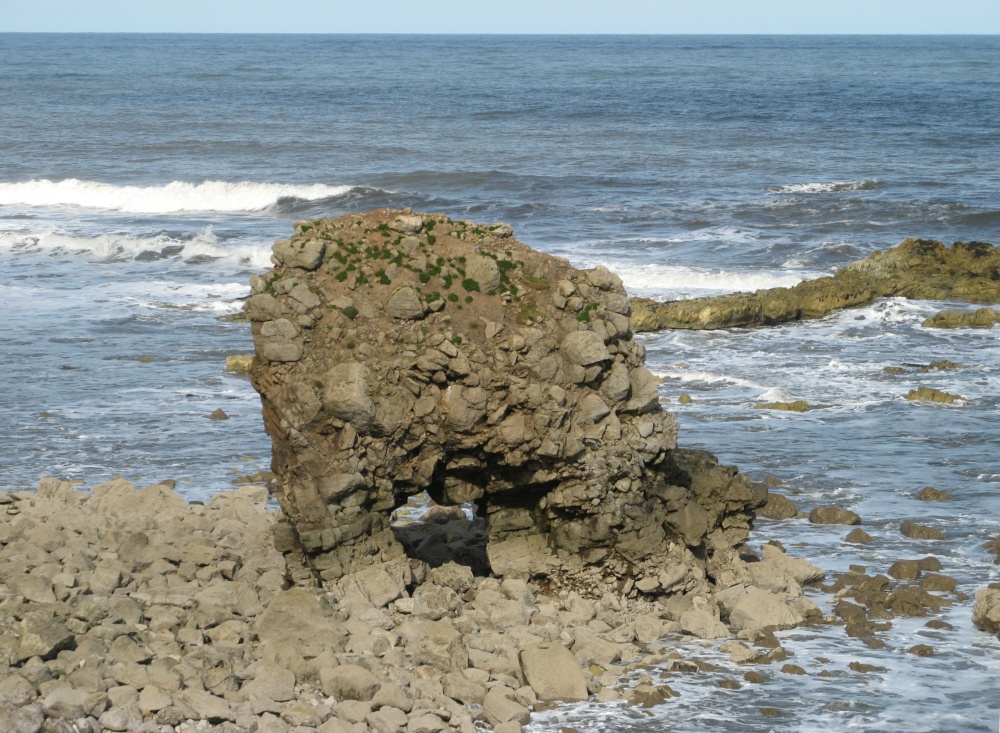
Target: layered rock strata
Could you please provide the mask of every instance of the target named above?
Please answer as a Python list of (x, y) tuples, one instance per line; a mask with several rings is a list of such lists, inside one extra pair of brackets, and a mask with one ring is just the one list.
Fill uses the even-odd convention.
[[(982, 304), (1000, 302), (1000, 249), (982, 242), (956, 243), (950, 248), (935, 240), (909, 239), (895, 248), (874, 253), (865, 259), (856, 261), (831, 276), (803, 282), (789, 288), (783, 287), (662, 303), (646, 298), (632, 298), (633, 328), (637, 331), (654, 331), (664, 329), (718, 329), (736, 327), (757, 327), (822, 317), (835, 310), (865, 305), (880, 297), (903, 297), (922, 300), (951, 300)], [(983, 313), (972, 325), (987, 327), (994, 322), (990, 313)], [(929, 326), (948, 327), (938, 323), (924, 323)]]
[(252, 279), (253, 293), (247, 304), (256, 352), (250, 376), (262, 399), (265, 427), (271, 438), (279, 501), (288, 520), (277, 539), (299, 583), (311, 575), (327, 585), (347, 574), (384, 562), (403, 575), (402, 550), (389, 525), (390, 513), (414, 494), (425, 491), (439, 504), (473, 503), (484, 522), (492, 571), (506, 577), (572, 577), (593, 593), (607, 587), (653, 594), (695, 589), (721, 574), (750, 530), (754, 509), (766, 501), (766, 490), (700, 451), (676, 451), (676, 420), (660, 407), (656, 379), (644, 365), (644, 347), (632, 339), (629, 301), (619, 278), (603, 268), (583, 271), (516, 241), (507, 225), (486, 226), (405, 211), (381, 210), (337, 219), (296, 223), (294, 237), (275, 243), (272, 271)]

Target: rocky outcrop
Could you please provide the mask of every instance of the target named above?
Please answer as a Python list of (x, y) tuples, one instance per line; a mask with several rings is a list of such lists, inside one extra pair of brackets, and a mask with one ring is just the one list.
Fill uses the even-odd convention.
[(964, 397), (926, 386), (911, 389), (906, 395), (906, 399), (910, 401), (925, 402), (930, 402), (944, 404), (952, 404), (963, 405), (968, 402)]
[[(416, 587), (400, 589), (384, 567), (374, 566), (330, 590), (286, 586), (283, 557), (273, 548), (271, 528), (280, 515), (268, 507), (265, 487), (249, 486), (215, 496), (204, 505), (187, 503), (165, 482), (139, 489), (119, 478), (85, 491), (57, 479), (42, 479), (36, 492), (0, 492), (0, 731), (157, 731), (161, 733), (255, 731), (437, 731), (518, 730), (535, 711), (562, 700), (629, 700), (644, 706), (655, 697), (638, 673), (654, 667), (697, 674), (699, 658), (685, 659), (663, 637), (680, 632), (684, 598), (654, 599), (606, 594), (596, 600), (512, 579), (473, 576), (468, 568), (450, 563), (429, 570)], [(793, 584), (819, 575), (806, 563), (765, 547), (763, 561), (750, 564), (754, 576), (781, 595)], [(740, 587), (733, 596), (754, 596), (752, 623), (776, 623), (789, 615), (768, 596)], [(687, 603), (711, 609), (722, 636), (730, 631), (719, 622), (720, 606), (700, 596)], [(748, 658), (768, 662), (768, 654), (785, 652), (761, 647), (745, 649)]]
[[(644, 298), (632, 298), (633, 328), (637, 331), (652, 331), (664, 329), (716, 329), (736, 327), (756, 327), (821, 317), (835, 310), (864, 305), (880, 297), (901, 297), (923, 300), (950, 300), (982, 304), (1000, 302), (1000, 250), (990, 244), (957, 242), (951, 248), (935, 240), (908, 239), (897, 247), (872, 254), (868, 258), (851, 263), (831, 276), (803, 282), (789, 288), (777, 288), (662, 303)], [(983, 313), (974, 324), (988, 326), (995, 322), (995, 315)], [(944, 327), (945, 317), (941, 323), (924, 324)]]
[(1000, 589), (994, 585), (976, 591), (972, 617), (973, 623), (979, 628), (984, 631), (995, 634), (1000, 638)]
[(548, 578), (599, 594), (606, 591), (655, 594), (700, 588), (723, 575), (737, 545), (747, 538), (755, 509), (766, 501), (766, 490), (704, 452), (675, 450), (677, 424), (659, 403), (656, 379), (644, 365), (644, 347), (632, 339), (629, 302), (619, 278), (602, 267), (584, 272), (515, 241), (506, 225), (485, 226), (406, 211), (383, 210), (296, 225), (294, 237), (274, 245), (273, 270), (252, 280), (253, 293), (246, 303), (256, 350), (250, 378), (262, 397), (265, 426), (272, 439), (278, 498), (288, 521), (276, 536), (298, 583), (312, 577), (328, 585), (370, 567), (389, 575), (386, 586), (400, 590), (406, 583), (403, 551), (389, 524), (390, 513), (414, 494), (425, 491), (439, 504), (473, 503), (484, 524), (493, 572), (509, 578)]
[(951, 309), (940, 312), (926, 319), (923, 323), (923, 327), (948, 329), (961, 328), (989, 328), (1000, 321), (1000, 312), (990, 308), (981, 308), (974, 311)]

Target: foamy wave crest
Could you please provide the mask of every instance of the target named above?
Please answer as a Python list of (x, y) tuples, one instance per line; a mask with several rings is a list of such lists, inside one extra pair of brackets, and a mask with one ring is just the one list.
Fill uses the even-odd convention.
[(751, 291), (776, 287), (791, 287), (806, 279), (819, 276), (823, 273), (797, 272), (778, 272), (732, 271), (649, 264), (606, 263), (607, 267), (618, 274), (629, 291), (640, 291), (647, 294), (670, 295), (692, 295), (725, 292)]
[(861, 190), (873, 190), (879, 185), (879, 181), (875, 179), (855, 181), (814, 182), (793, 184), (771, 187), (767, 190), (777, 193), (798, 194), (808, 194), (842, 192)]
[(44, 206), (49, 207), (74, 206), (132, 213), (221, 212), (249, 212), (263, 210), (278, 203), (281, 199), (316, 200), (343, 195), (351, 190), (352, 186), (300, 185), (246, 182), (207, 181), (197, 184), (177, 181), (161, 186), (117, 186), (98, 182), (73, 179), (54, 181), (44, 179), (20, 183), (0, 183), (0, 205)]
[(74, 236), (56, 233), (30, 234), (0, 232), (0, 251), (9, 250), (15, 253), (41, 252), (58, 253), (81, 253), (101, 259), (118, 261), (129, 260), (145, 262), (167, 259), (188, 260), (194, 262), (210, 260), (224, 260), (256, 270), (267, 269), (270, 265), (271, 244), (221, 243), (209, 227), (187, 239), (177, 239), (162, 235), (150, 237), (135, 237), (118, 234), (105, 234), (94, 237)]

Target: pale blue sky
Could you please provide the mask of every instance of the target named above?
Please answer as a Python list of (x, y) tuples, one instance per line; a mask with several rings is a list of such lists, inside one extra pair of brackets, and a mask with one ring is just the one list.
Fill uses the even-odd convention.
[(434, 33), (808, 33), (926, 34), (931, 33), (1000, 33), (1000, 0), (699, 0), (428, 0), (187, 0), (0, 0), (0, 31), (128, 32)]

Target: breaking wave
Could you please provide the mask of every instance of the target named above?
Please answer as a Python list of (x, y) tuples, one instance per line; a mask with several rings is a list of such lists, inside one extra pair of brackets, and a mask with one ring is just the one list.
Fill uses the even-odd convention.
[(110, 233), (94, 237), (74, 236), (56, 233), (29, 234), (10, 232), (0, 232), (0, 252), (27, 253), (32, 252), (65, 253), (76, 252), (103, 260), (147, 262), (170, 259), (184, 260), (195, 264), (208, 261), (223, 260), (256, 270), (266, 269), (270, 262), (271, 244), (236, 243), (220, 241), (209, 227), (188, 237), (178, 238), (165, 235), (139, 237)]
[(216, 212), (244, 212), (261, 211), (287, 200), (311, 201), (339, 196), (352, 190), (353, 186), (300, 185), (248, 182), (205, 181), (198, 184), (178, 181), (156, 186), (120, 186), (92, 181), (69, 179), (58, 181), (42, 179), (19, 183), (0, 183), (0, 205), (59, 207), (71, 206), (132, 213)]
[(777, 193), (794, 194), (802, 194), (831, 193), (864, 190), (872, 190), (878, 187), (880, 182), (874, 178), (869, 180), (852, 181), (812, 182), (792, 184), (770, 187), (766, 190)]

